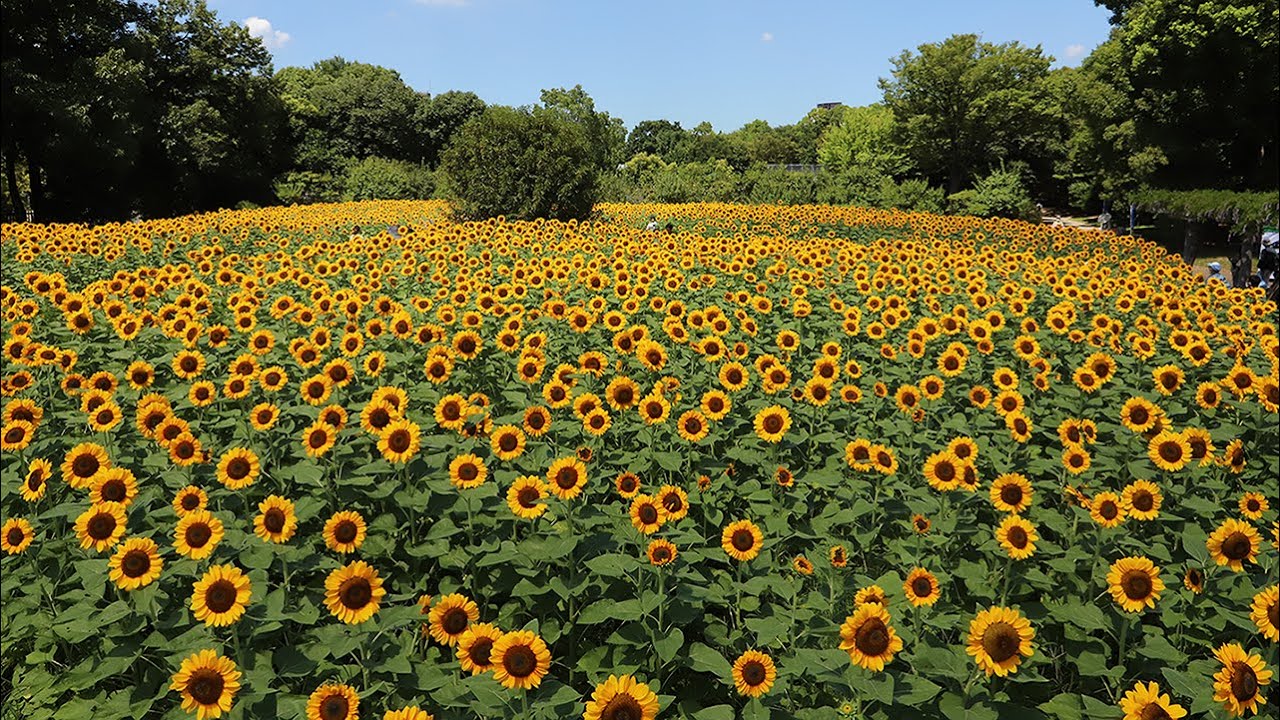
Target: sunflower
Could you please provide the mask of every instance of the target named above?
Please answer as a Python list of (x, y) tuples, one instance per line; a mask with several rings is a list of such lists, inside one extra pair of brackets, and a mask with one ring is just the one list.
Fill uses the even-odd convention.
[(1204, 409), (1211, 409), (1215, 408), (1220, 404), (1222, 395), (1218, 385), (1212, 382), (1201, 382), (1197, 389), (1196, 396), (1196, 401), (1199, 406)]
[(677, 556), (677, 550), (676, 546), (667, 540), (659, 539), (655, 539), (650, 542), (646, 552), (650, 563), (655, 566), (659, 567), (668, 565), (674, 562)]
[(1241, 498), (1238, 505), (1240, 511), (1247, 519), (1254, 520), (1260, 519), (1269, 509), (1269, 502), (1264, 495), (1254, 492), (1246, 492)]
[(174, 511), (180, 518), (191, 512), (204, 509), (208, 501), (207, 494), (201, 489), (193, 485), (188, 485), (177, 492), (172, 504)]
[(124, 506), (114, 502), (106, 502), (94, 505), (78, 516), (75, 523), (76, 534), (79, 539), (81, 547), (101, 552), (115, 546), (123, 536), (126, 528), (126, 518)]
[(840, 627), (840, 641), (839, 648), (849, 653), (852, 663), (870, 671), (879, 672), (884, 670), (885, 666), (893, 660), (894, 655), (903, 649), (903, 642), (890, 623), (890, 614), (882, 603), (868, 602), (859, 605), (854, 614), (847, 617)]
[(325, 581), (325, 603), (332, 614), (346, 624), (360, 624), (369, 619), (378, 611), (381, 599), (386, 593), (377, 572), (365, 562), (357, 561), (330, 572)]
[(674, 522), (682, 519), (688, 515), (689, 507), (687, 494), (683, 489), (673, 485), (663, 485), (659, 490), (655, 498), (663, 507), (666, 512), (666, 521)]
[(923, 470), (923, 475), (931, 487), (941, 492), (953, 490), (960, 486), (960, 477), (963, 472), (963, 463), (952, 453), (946, 450), (934, 453), (926, 460)]
[(639, 413), (646, 424), (653, 425), (664, 423), (670, 415), (671, 404), (662, 394), (652, 394), (643, 398), (639, 404)]
[(546, 408), (541, 406), (534, 406), (525, 410), (523, 417), (522, 426), (526, 434), (533, 437), (539, 437), (545, 434), (549, 431), (552, 419), (550, 411)]
[(605, 681), (597, 685), (585, 707), (583, 720), (655, 720), (660, 707), (658, 697), (646, 684), (638, 682), (632, 675), (615, 676), (611, 674)]
[(1251, 605), (1251, 613), (1250, 617), (1254, 622), (1263, 636), (1273, 642), (1280, 642), (1280, 585), (1273, 585), (1268, 588), (1263, 589), (1254, 596)]
[(551, 657), (545, 642), (533, 632), (521, 630), (506, 633), (494, 643), (491, 653), (493, 661), (495, 679), (506, 689), (529, 689), (539, 686), (544, 676), (548, 673), (551, 661)]
[(24, 518), (10, 518), (0, 529), (0, 549), (11, 556), (24, 552), (31, 544), (34, 538), (34, 530), (31, 524)]
[(482, 459), (473, 454), (465, 454), (453, 459), (449, 466), (449, 477), (451, 484), (460, 489), (470, 489), (478, 487), (484, 483), (487, 478), (487, 469)]
[(48, 487), (48, 482), (52, 475), (53, 468), (51, 463), (47, 460), (42, 458), (34, 458), (28, 465), (28, 469), (21, 485), (22, 498), (28, 502), (35, 502), (44, 496)]
[(175, 547), (179, 554), (198, 560), (209, 557), (224, 536), (224, 525), (219, 519), (206, 510), (201, 509), (187, 513), (181, 517), (175, 529)]
[(279, 407), (271, 403), (264, 402), (256, 405), (250, 410), (249, 416), (252, 427), (257, 431), (261, 432), (271, 429), (275, 424), (280, 414)]
[(1139, 612), (1145, 608), (1153, 608), (1165, 586), (1160, 576), (1160, 568), (1156, 566), (1147, 557), (1137, 556), (1123, 558), (1113, 563), (1107, 577), (1110, 592), (1115, 601), (1124, 611), (1132, 613)]
[(997, 510), (1009, 513), (1021, 513), (1030, 507), (1034, 496), (1034, 492), (1028, 479), (1020, 473), (1006, 473), (995, 479), (990, 490), (990, 500)]
[(1219, 566), (1227, 565), (1235, 572), (1242, 572), (1244, 562), (1256, 562), (1261, 539), (1255, 528), (1241, 520), (1227, 519), (1207, 539), (1207, 548)]
[(177, 435), (168, 446), (170, 460), (176, 465), (183, 467), (189, 467), (200, 463), (206, 458), (198, 439), (189, 432), (184, 431)]
[(137, 496), (138, 490), (136, 479), (133, 473), (125, 468), (110, 468), (99, 472), (90, 489), (90, 502), (95, 504), (105, 502), (116, 502), (125, 507), (129, 506)]
[(1141, 397), (1132, 397), (1123, 404), (1120, 415), (1122, 424), (1128, 429), (1136, 433), (1143, 433), (1155, 427), (1161, 420), (1163, 413), (1157, 406)]
[(1183, 581), (1184, 587), (1194, 593), (1199, 595), (1204, 589), (1205, 577), (1203, 571), (1198, 568), (1190, 567), (1185, 571)]
[(884, 590), (878, 585), (871, 585), (865, 588), (859, 589), (855, 595), (855, 607), (865, 604), (872, 603), (887, 607), (888, 603), (887, 597)]
[(1132, 481), (1122, 492), (1122, 501), (1126, 515), (1138, 521), (1145, 521), (1154, 520), (1158, 515), (1163, 499), (1160, 489), (1156, 484), (1145, 480)]
[(1035, 543), (1038, 538), (1034, 525), (1017, 515), (1008, 515), (996, 529), (995, 536), (1000, 545), (1012, 559), (1021, 560), (1030, 557), (1035, 551)]
[(924, 568), (916, 567), (908, 575), (903, 586), (907, 600), (915, 607), (926, 606), (932, 606), (940, 599), (940, 587), (936, 577)]
[(555, 460), (547, 471), (546, 484), (553, 493), (562, 500), (570, 500), (581, 494), (587, 482), (587, 474), (585, 465), (575, 457), (566, 457)]
[(1070, 445), (1064, 449), (1061, 459), (1061, 463), (1064, 469), (1069, 473), (1073, 475), (1079, 475), (1088, 470), (1091, 465), (1091, 457), (1088, 451), (1084, 447), (1077, 445)]
[(324, 422), (317, 420), (310, 425), (302, 434), (302, 442), (304, 450), (309, 457), (320, 457), (327, 453), (335, 445), (337, 433), (334, 428)]
[(547, 510), (547, 505), (542, 501), (546, 498), (548, 493), (547, 488), (542, 479), (536, 476), (521, 476), (516, 478), (506, 494), (507, 503), (513, 514), (520, 518), (530, 520), (540, 517)]
[(655, 498), (645, 494), (638, 494), (633, 498), (629, 514), (632, 525), (643, 534), (649, 535), (659, 530), (667, 519), (666, 511), (662, 504)]
[(492, 651), (495, 642), (502, 637), (503, 631), (494, 625), (487, 623), (471, 623), (458, 639), (456, 652), (456, 656), (463, 671), (476, 675), (493, 670)]
[(144, 587), (157, 579), (161, 572), (164, 563), (158, 553), (159, 548), (151, 538), (132, 538), (123, 542), (109, 561), (109, 576), (122, 590), (131, 591)]
[(703, 394), (700, 403), (701, 410), (706, 417), (711, 420), (716, 421), (723, 419), (728, 414), (732, 407), (732, 401), (723, 391), (712, 389)]
[(195, 712), (198, 720), (209, 718), (218, 718), (231, 711), (234, 698), (240, 687), (239, 679), (241, 675), (231, 658), (219, 656), (215, 650), (208, 649), (192, 654), (183, 660), (179, 670), (173, 675), (170, 688), (182, 695), (182, 709), (188, 713)]
[(239, 490), (252, 485), (260, 473), (261, 465), (258, 456), (251, 450), (241, 447), (236, 447), (227, 451), (221, 456), (217, 468), (217, 479), (226, 487), (231, 490)]
[(1169, 471), (1179, 471), (1185, 466), (1191, 457), (1191, 449), (1190, 445), (1182, 434), (1162, 431), (1150, 439), (1148, 446), (1148, 456), (1157, 467)]
[(1144, 686), (1142, 682), (1137, 682), (1133, 689), (1128, 691), (1120, 701), (1120, 708), (1125, 714), (1123, 720), (1179, 720), (1187, 715), (1187, 710), (1181, 706), (1173, 703), (1170, 694), (1161, 694), (1158, 683), (1152, 682)]
[(767, 693), (772, 687), (776, 679), (777, 674), (775, 665), (770, 655), (754, 650), (748, 650), (737, 658), (732, 667), (732, 675), (735, 687), (740, 695), (756, 698)]
[(469, 626), (479, 618), (479, 611), (477, 605), (467, 597), (456, 593), (441, 597), (429, 610), (428, 626), (430, 636), (443, 645), (452, 646), (456, 645)]
[(389, 423), (381, 432), (377, 445), (382, 457), (392, 464), (403, 464), (410, 461), (418, 452), (420, 448), (420, 430), (418, 425), (405, 418), (399, 418)]
[(846, 550), (843, 545), (832, 545), (829, 551), (829, 561), (832, 566), (837, 569), (846, 567), (848, 563), (848, 558)]
[(975, 657), (975, 661), (988, 677), (993, 674), (1003, 677), (1016, 671), (1023, 656), (1030, 657), (1033, 653), (1032, 641), (1035, 633), (1029, 622), (1016, 609), (995, 606), (982, 611), (971, 621), (966, 652)]
[(740, 520), (730, 524), (722, 530), (721, 547), (730, 557), (741, 562), (750, 561), (759, 555), (763, 541), (763, 536), (759, 528), (749, 520)]
[(191, 609), (196, 618), (210, 626), (225, 626), (237, 622), (243, 615), (252, 594), (250, 580), (242, 571), (231, 565), (214, 565), (195, 583), (191, 603)]
[(1220, 646), (1213, 654), (1223, 666), (1214, 676), (1214, 700), (1221, 703), (1231, 717), (1240, 717), (1250, 710), (1257, 714), (1259, 705), (1266, 704), (1265, 692), (1261, 689), (1270, 684), (1273, 673), (1267, 669), (1261, 656), (1248, 653), (1238, 642)]
[(620, 496), (625, 499), (630, 499), (636, 496), (639, 492), (641, 488), (641, 482), (638, 476), (630, 472), (624, 472), (619, 474), (615, 480), (615, 487)]
[(7, 452), (19, 452), (27, 448), (34, 438), (36, 429), (35, 425), (25, 420), (13, 420), (5, 422), (0, 431), (0, 450)]
[(90, 487), (100, 471), (112, 466), (105, 449), (100, 445), (92, 443), (82, 443), (75, 446), (66, 453), (61, 468), (62, 475), (67, 484), (76, 489), (84, 489)]
[(433, 720), (433, 716), (423, 710), (418, 706), (407, 706), (397, 710), (389, 710), (384, 713), (382, 720)]
[(345, 554), (353, 552), (361, 546), (366, 536), (366, 524), (362, 516), (357, 512), (348, 510), (335, 513), (326, 521), (323, 531), (326, 546), (331, 550)]
[(272, 494), (258, 504), (259, 512), (254, 521), (255, 534), (263, 540), (278, 543), (284, 543), (291, 539), (297, 528), (297, 518), (295, 514), (293, 501)]
[(792, 562), (792, 566), (799, 574), (807, 576), (812, 575), (815, 570), (813, 563), (808, 558), (803, 555), (797, 555)]
[(789, 412), (781, 406), (773, 405), (760, 410), (756, 415), (754, 421), (755, 433), (763, 442), (776, 443), (783, 438), (792, 425), (792, 420)]
[(689, 410), (680, 415), (677, 421), (677, 430), (680, 437), (688, 442), (695, 443), (699, 442), (709, 434), (709, 424), (707, 418), (700, 412), (696, 410)]
[(613, 379), (608, 385), (605, 391), (605, 397), (610, 406), (619, 411), (626, 410), (634, 406), (639, 399), (639, 386), (628, 377), (621, 376)]
[(324, 684), (317, 688), (309, 697), (306, 709), (307, 720), (354, 720), (358, 719), (359, 696), (355, 689), (345, 684)]
[(1095, 496), (1090, 502), (1089, 508), (1091, 518), (1104, 528), (1113, 528), (1124, 522), (1126, 515), (1125, 508), (1119, 496), (1112, 492), (1103, 492)]
[(527, 442), (525, 434), (521, 429), (513, 425), (504, 425), (495, 428), (491, 436), (491, 449), (495, 456), (504, 461), (516, 459), (525, 451)]

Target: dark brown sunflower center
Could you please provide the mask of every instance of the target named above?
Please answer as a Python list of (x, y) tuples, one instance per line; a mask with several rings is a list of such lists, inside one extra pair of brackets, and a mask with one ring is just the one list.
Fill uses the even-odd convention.
[(541, 500), (541, 494), (536, 487), (527, 486), (520, 489), (517, 495), (517, 502), (522, 508), (531, 509)]
[(227, 466), (227, 474), (230, 479), (235, 480), (242, 480), (250, 474), (251, 470), (251, 463), (246, 459), (242, 457), (236, 457), (231, 459)]
[(461, 464), (458, 470), (458, 477), (464, 481), (473, 481), (478, 477), (479, 473), (478, 467), (473, 463), (468, 462)]
[(324, 699), (320, 704), (319, 713), (322, 720), (346, 720), (349, 710), (349, 702), (345, 696), (340, 694), (331, 694)]
[(537, 658), (531, 648), (521, 645), (512, 648), (506, 652), (503, 658), (503, 667), (508, 674), (516, 678), (523, 678), (533, 674), (537, 668)]
[(205, 593), (205, 603), (209, 610), (215, 613), (225, 613), (235, 605), (237, 594), (236, 588), (230, 580), (221, 579), (208, 586)]
[(184, 510), (189, 511), (195, 510), (200, 505), (200, 497), (194, 493), (190, 493), (183, 495), (179, 503)]
[(225, 685), (224, 679), (218, 671), (208, 668), (203, 668), (193, 672), (187, 684), (187, 692), (199, 705), (216, 705), (220, 699)]
[(1249, 538), (1243, 532), (1234, 532), (1225, 539), (1221, 546), (1222, 553), (1229, 559), (1235, 561), (1241, 560), (1249, 556), (1252, 549), (1252, 544)]
[(411, 439), (409, 431), (404, 430), (396, 430), (389, 435), (388, 440), (388, 446), (394, 453), (402, 453), (408, 450), (411, 444)]
[(1255, 498), (1249, 498), (1246, 502), (1246, 506), (1249, 512), (1256, 513), (1260, 511), (1261, 507), (1259, 501)]
[(207, 544), (213, 535), (212, 528), (206, 523), (202, 522), (198, 522), (190, 525), (187, 529), (184, 538), (188, 546), (197, 549), (201, 548)]
[(308, 444), (311, 448), (316, 449), (323, 447), (328, 441), (329, 437), (327, 431), (323, 429), (318, 429), (311, 432), (308, 436)]
[(1138, 490), (1132, 497), (1131, 503), (1134, 509), (1143, 512), (1148, 512), (1154, 509), (1154, 497), (1149, 491), (1143, 490)]
[(887, 626), (880, 618), (871, 618), (862, 624), (856, 632), (854, 640), (855, 646), (862, 654), (874, 657), (882, 655), (890, 646), (890, 638)]
[(269, 533), (276, 534), (280, 533), (286, 525), (286, 517), (284, 512), (278, 508), (271, 508), (264, 513), (263, 522), (264, 527)]
[(12, 547), (15, 547), (21, 544), (25, 538), (25, 532), (19, 527), (14, 526), (9, 529), (6, 535), (6, 543)]
[(4, 442), (9, 443), (16, 444), (22, 441), (26, 436), (26, 430), (20, 426), (14, 426), (7, 430), (4, 435)]
[(911, 584), (913, 594), (922, 598), (930, 596), (932, 592), (932, 584), (927, 577), (921, 576), (914, 579)]
[(151, 561), (148, 554), (144, 551), (138, 550), (132, 550), (125, 554), (121, 561), (121, 568), (124, 575), (130, 578), (139, 578), (147, 574), (151, 566)]
[(702, 423), (697, 417), (691, 417), (686, 420), (685, 427), (687, 433), (693, 435), (698, 434), (702, 429)]
[(936, 475), (941, 482), (950, 482), (956, 478), (956, 469), (952, 463), (944, 461), (937, 464), (935, 471)]
[(198, 366), (198, 361), (194, 358), (188, 356), (181, 359), (180, 366), (184, 372), (190, 373), (195, 371)]
[(1018, 630), (1008, 623), (1002, 621), (993, 623), (987, 627), (982, 636), (981, 641), (983, 649), (994, 662), (1001, 663), (1013, 658), (1018, 653), (1020, 642)]
[(731, 545), (740, 552), (744, 552), (749, 550), (754, 547), (755, 541), (754, 536), (748, 529), (739, 529), (732, 534), (731, 541)]
[(99, 470), (101, 465), (98, 459), (90, 454), (82, 454), (73, 459), (72, 467), (74, 475), (80, 478), (88, 478), (94, 476)]
[(451, 608), (444, 613), (440, 622), (441, 626), (445, 633), (452, 636), (460, 634), (466, 629), (469, 624), (469, 618), (465, 610), (458, 608)]
[(1105, 520), (1111, 520), (1117, 517), (1119, 513), (1119, 507), (1112, 500), (1106, 500), (1101, 505), (1099, 509), (1099, 513)]
[(567, 467), (562, 469), (555, 475), (555, 482), (560, 488), (568, 490), (576, 486), (579, 476), (577, 470), (571, 467)]
[(527, 420), (528, 426), (535, 429), (539, 429), (545, 426), (547, 419), (542, 413), (534, 413), (529, 416)]
[(646, 525), (651, 525), (657, 522), (659, 515), (657, 508), (650, 504), (644, 504), (639, 508), (638, 515), (642, 523)]
[(32, 491), (38, 491), (45, 483), (44, 471), (40, 469), (36, 469), (29, 474), (26, 480), (27, 488)]
[(355, 577), (345, 580), (339, 587), (339, 599), (343, 606), (351, 610), (359, 610), (365, 607), (371, 602), (373, 595), (372, 588), (368, 579), (361, 577)]
[(87, 524), (87, 533), (92, 539), (100, 541), (109, 538), (115, 530), (117, 526), (117, 520), (113, 515), (106, 513), (100, 513), (92, 517)]
[(656, 562), (665, 562), (671, 558), (671, 553), (669, 549), (664, 546), (659, 546), (654, 548), (652, 555), (652, 559)]
[(767, 679), (767, 671), (763, 663), (757, 660), (753, 660), (745, 663), (742, 669), (742, 676), (745, 683), (749, 686), (753, 687), (762, 684)]
[(1256, 696), (1259, 688), (1258, 678), (1254, 670), (1246, 662), (1237, 661), (1232, 665), (1230, 683), (1232, 695), (1239, 701), (1248, 701)]
[(1178, 443), (1172, 442), (1164, 442), (1159, 445), (1158, 452), (1161, 458), (1168, 462), (1177, 462), (1181, 460), (1183, 456), (1183, 452), (1182, 448)]
[(782, 419), (779, 415), (771, 414), (765, 417), (762, 424), (766, 432), (771, 434), (775, 434), (781, 431), (783, 423)]
[(185, 441), (179, 443), (174, 446), (174, 451), (176, 456), (181, 459), (188, 459), (194, 457), (195, 453), (195, 447), (190, 441)]
[(358, 534), (358, 527), (355, 522), (347, 519), (339, 521), (335, 527), (333, 532), (335, 540), (341, 544), (349, 544), (355, 541)]
[(1280, 600), (1276, 600), (1271, 603), (1267, 609), (1267, 616), (1273, 628), (1280, 628)]
[(1022, 549), (1028, 546), (1029, 538), (1028, 534), (1023, 527), (1015, 525), (1009, 531), (1007, 536), (1009, 543), (1018, 549)]
[(1130, 413), (1130, 420), (1132, 424), (1140, 426), (1145, 425), (1149, 420), (1149, 414), (1145, 407), (1137, 406), (1132, 409)]
[(1150, 596), (1153, 588), (1152, 580), (1147, 572), (1140, 570), (1131, 570), (1126, 572), (1121, 581), (1122, 588), (1126, 596), (1131, 600), (1144, 600)]
[[(669, 492), (662, 499), (662, 504), (667, 511), (673, 513), (679, 513), (683, 508), (683, 501), (679, 494), (675, 492)], [(789, 480), (790, 476), (789, 473), (783, 473)]]
[(512, 433), (506, 433), (499, 437), (499, 448), (504, 452), (511, 452), (517, 449), (518, 445), (518, 437)]
[(1164, 709), (1156, 703), (1152, 703), (1145, 706), (1141, 711), (1139, 715), (1139, 720), (1168, 720), (1171, 718)]
[(491, 662), (491, 652), (493, 645), (493, 639), (486, 637), (481, 637), (472, 643), (468, 651), (468, 655), (470, 659), (474, 664), (482, 666), (488, 666)]
[(1024, 494), (1022, 488), (1018, 485), (1014, 484), (1010, 484), (1002, 487), (1000, 491), (1001, 500), (1007, 505), (1012, 506), (1018, 506), (1022, 502)]

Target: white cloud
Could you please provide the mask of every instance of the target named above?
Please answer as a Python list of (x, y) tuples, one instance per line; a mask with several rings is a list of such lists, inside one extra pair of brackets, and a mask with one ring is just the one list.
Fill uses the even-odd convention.
[(773, 33), (769, 32), (764, 32), (761, 36), (761, 41), (768, 43), (773, 41), (774, 37)]
[(1073, 60), (1081, 57), (1085, 54), (1086, 48), (1083, 44), (1071, 44), (1066, 47), (1064, 54), (1067, 59)]
[(286, 32), (276, 30), (270, 21), (260, 17), (255, 16), (243, 21), (250, 35), (261, 39), (268, 49), (277, 49), (288, 43), (291, 39), (291, 35)]

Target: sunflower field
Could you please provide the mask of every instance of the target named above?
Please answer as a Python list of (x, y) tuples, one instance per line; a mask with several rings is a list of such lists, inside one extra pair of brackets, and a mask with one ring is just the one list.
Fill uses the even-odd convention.
[[(166, 718), (732, 720), (916, 717), (956, 720), (1276, 716), (1279, 454), (1276, 307), (1256, 291), (1210, 284), (1155, 245), (1126, 236), (1013, 222), (825, 206), (600, 205), (592, 222), (452, 222), (444, 203), (400, 201), (245, 210), (106, 226), (13, 224), (2, 226), (3, 396), (1, 519), (2, 718)], [(672, 220), (675, 233), (641, 230), (650, 215)]]

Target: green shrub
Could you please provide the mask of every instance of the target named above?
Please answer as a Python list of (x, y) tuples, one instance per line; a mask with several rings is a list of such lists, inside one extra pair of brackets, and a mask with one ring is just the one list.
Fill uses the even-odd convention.
[(328, 173), (323, 173), (312, 171), (290, 171), (278, 177), (274, 184), (274, 193), (283, 204), (307, 204), (321, 202), (335, 202), (341, 199), (342, 193), (341, 182)]
[(431, 171), (417, 164), (378, 157), (370, 157), (352, 164), (348, 167), (343, 183), (343, 195), (346, 200), (425, 199), (431, 197), (435, 184)]
[(1005, 169), (1000, 169), (978, 179), (972, 188), (953, 194), (947, 198), (953, 213), (983, 217), (997, 217), (1038, 221), (1036, 208), (1016, 171)]
[(451, 200), (454, 212), (460, 219), (479, 219), (501, 216), (511, 219), (547, 218), (563, 220), (587, 218), (599, 194), (597, 171), (585, 135), (578, 125), (553, 111), (490, 107), (464, 124), (444, 154), (441, 167), (445, 177), (447, 197)]
[(898, 183), (886, 177), (880, 184), (877, 206), (882, 208), (935, 213), (943, 213), (946, 208), (945, 191), (940, 187), (932, 187), (923, 179), (907, 179)]

